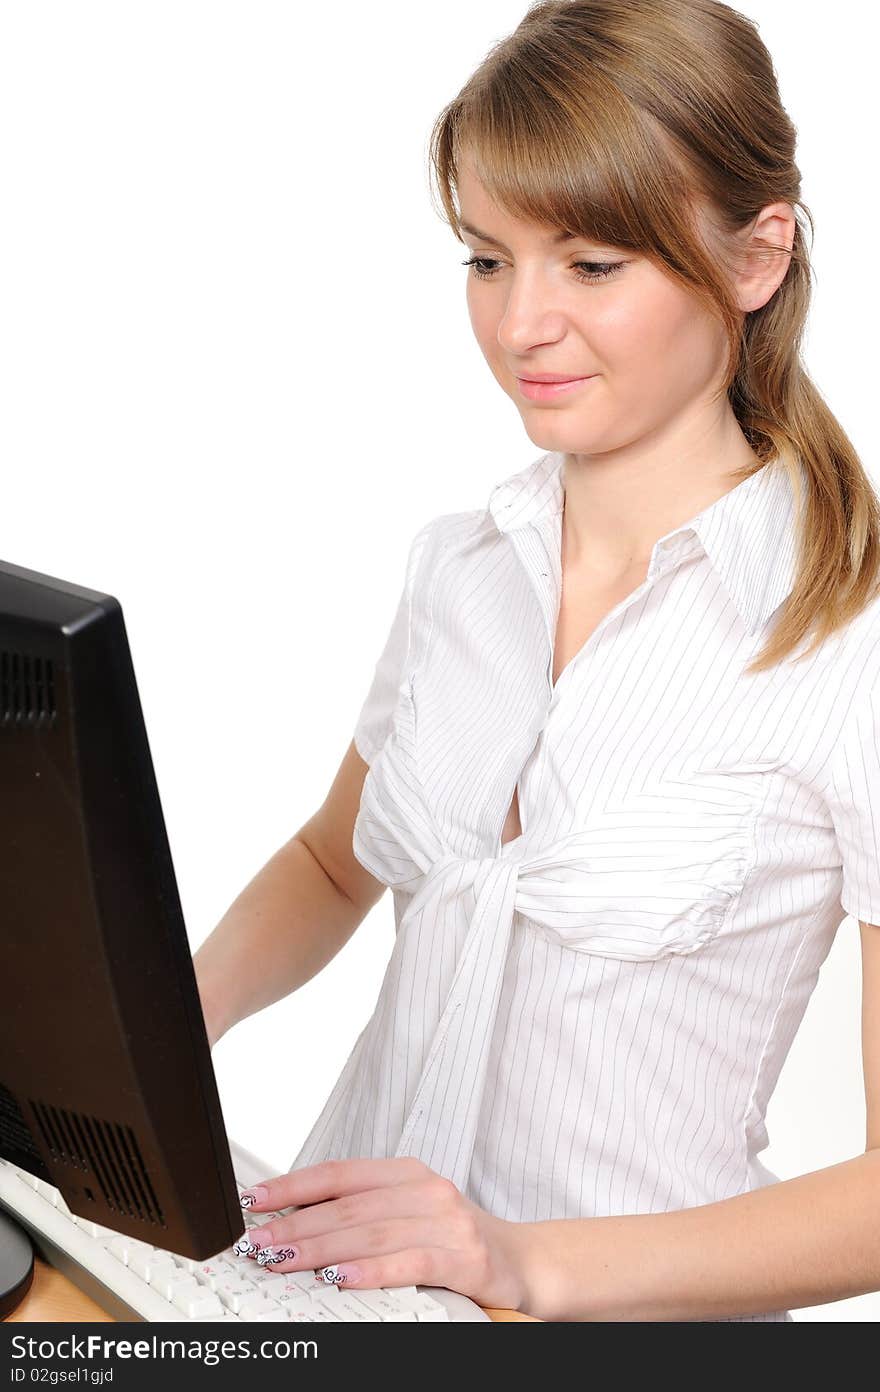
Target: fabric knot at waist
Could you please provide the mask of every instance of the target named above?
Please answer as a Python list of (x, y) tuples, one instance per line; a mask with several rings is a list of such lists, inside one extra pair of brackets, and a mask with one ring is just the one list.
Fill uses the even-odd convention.
[(421, 934), (426, 923), (443, 925), (443, 914), (437, 911), (444, 900), (471, 891), (475, 894), (475, 904), (448, 995), (428, 1050), (395, 1156), (415, 1155), (464, 1190), (468, 1177), (487, 1072), (490, 1040), (496, 1016), (517, 902), (522, 860), (503, 856), (468, 860), (445, 854), (426, 872), (402, 919), (398, 932), (406, 932), (412, 919), (420, 918), (420, 957), (424, 951), (425, 978), (429, 977), (432, 933)]

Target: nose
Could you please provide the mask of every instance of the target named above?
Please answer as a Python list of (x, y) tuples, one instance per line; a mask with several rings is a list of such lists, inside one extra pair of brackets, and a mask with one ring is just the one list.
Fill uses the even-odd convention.
[(551, 285), (548, 279), (536, 274), (513, 277), (497, 331), (497, 340), (500, 348), (510, 355), (525, 355), (541, 344), (555, 342), (563, 336), (565, 331), (565, 313), (559, 302), (560, 287)]

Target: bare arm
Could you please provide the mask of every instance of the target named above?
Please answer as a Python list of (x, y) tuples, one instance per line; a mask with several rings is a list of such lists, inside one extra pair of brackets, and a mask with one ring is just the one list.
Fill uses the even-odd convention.
[(368, 767), (351, 742), (322, 807), (271, 858), (243, 890), (193, 957), (197, 981), (211, 1047), (236, 1023), (294, 991), (320, 971), (344, 945), (386, 888), (355, 860), (352, 849), (353, 828)]

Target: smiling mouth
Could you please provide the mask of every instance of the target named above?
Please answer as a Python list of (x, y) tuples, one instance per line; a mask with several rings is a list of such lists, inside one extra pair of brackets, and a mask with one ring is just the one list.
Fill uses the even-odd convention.
[(522, 378), (516, 378), (519, 393), (527, 399), (537, 402), (549, 402), (559, 397), (574, 393), (598, 374), (591, 374), (590, 376), (554, 382), (543, 382)]

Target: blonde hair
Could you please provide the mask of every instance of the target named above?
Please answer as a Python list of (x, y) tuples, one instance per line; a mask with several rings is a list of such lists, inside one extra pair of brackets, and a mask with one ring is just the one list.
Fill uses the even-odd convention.
[[(813, 232), (813, 216), (800, 198), (801, 176), (795, 161), (796, 130), (781, 104), (773, 62), (752, 21), (718, 0), (536, 0), (512, 34), (498, 42), (435, 121), (428, 155), (448, 223), (463, 241), (453, 192), (464, 153), (491, 199), (515, 217), (545, 223), (587, 239), (648, 255), (720, 317), (730, 346), (725, 388), (742, 431), (757, 459), (733, 475), (740, 483), (778, 455), (788, 470), (802, 511), (796, 579), (768, 641), (747, 671), (763, 671), (789, 655), (815, 625), (812, 651), (865, 607), (880, 591), (880, 500), (851, 442), (802, 365), (801, 342), (810, 302), (812, 273), (799, 208)], [(797, 223), (792, 249), (761, 241), (762, 254), (791, 253), (785, 277), (766, 305), (744, 314), (737, 305), (717, 253), (770, 202), (790, 203)], [(692, 216), (697, 203), (706, 208), (716, 247), (707, 247)], [(807, 496), (800, 492), (802, 466)]]

